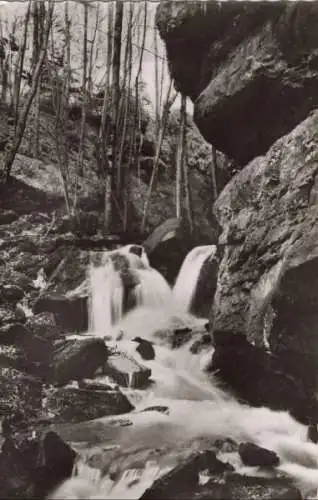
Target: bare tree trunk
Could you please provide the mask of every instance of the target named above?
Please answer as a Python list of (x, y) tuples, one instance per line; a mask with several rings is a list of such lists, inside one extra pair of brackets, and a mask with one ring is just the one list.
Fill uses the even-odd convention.
[(146, 222), (148, 213), (148, 209), (153, 188), (155, 180), (160, 158), (160, 153), (165, 132), (168, 121), (169, 114), (171, 107), (177, 96), (177, 93), (170, 99), (171, 92), (172, 88), (172, 80), (170, 80), (170, 84), (168, 89), (162, 118), (157, 147), (150, 183), (148, 189), (146, 200), (145, 202), (143, 216), (141, 224), (141, 232), (143, 233), (145, 230)]
[(31, 88), (20, 115), (18, 121), (14, 138), (7, 144), (3, 162), (0, 168), (0, 177), (3, 183), (9, 179), (12, 166), (22, 140), (24, 133), (28, 115), (30, 109), (36, 93), (47, 51), (49, 36), (51, 28), (54, 8), (54, 0), (49, 0), (49, 4), (45, 29), (44, 41), (40, 51), (39, 59), (36, 66), (35, 71), (33, 75)]
[(117, 156), (118, 152), (118, 114), (120, 99), (120, 74), (121, 52), (122, 31), (123, 19), (123, 2), (116, 2), (114, 33), (114, 46), (112, 66), (112, 100), (113, 114), (112, 112), (113, 126), (112, 157), (112, 196), (115, 197), (115, 192), (117, 195), (117, 200), (119, 199), (121, 187), (121, 165), (119, 164)]
[(23, 37), (23, 43), (21, 48), (20, 57), (18, 68), (16, 75), (15, 82), (14, 95), (13, 99), (15, 112), (15, 131), (16, 129), (19, 112), (19, 105), (21, 85), (22, 74), (23, 72), (25, 55), (27, 43), (28, 30), (28, 26), (30, 17), (31, 7), (32, 0), (29, 0), (28, 6), (25, 18), (24, 32)]
[(156, 26), (154, 26), (154, 46), (155, 68), (155, 114), (156, 132), (158, 132), (159, 128), (159, 111), (160, 107), (159, 88), (159, 65), (158, 52), (158, 48), (157, 35)]
[(98, 138), (97, 147), (97, 157), (100, 171), (104, 176), (104, 219), (103, 230), (104, 234), (109, 234), (112, 220), (112, 211), (113, 207), (112, 200), (112, 188), (111, 171), (107, 152), (108, 146), (108, 140), (110, 132), (110, 122), (108, 114), (108, 101), (110, 88), (111, 74), (111, 67), (113, 47), (113, 3), (111, 2), (108, 7), (107, 49), (106, 73), (101, 121)]
[(111, 71), (113, 52), (113, 31), (114, 19), (113, 2), (111, 2), (108, 7), (108, 11), (107, 40), (107, 49), (106, 72), (106, 85), (107, 91), (109, 91), (111, 84)]
[(88, 26), (88, 3), (83, 4), (84, 10), (84, 23), (83, 46), (83, 66), (82, 89), (82, 109), (81, 120), (80, 139), (79, 152), (77, 173), (78, 177), (83, 175), (84, 147), (85, 131), (86, 116), (87, 94), (87, 48)]
[(211, 165), (211, 183), (213, 195), (213, 201), (215, 201), (216, 200), (218, 196), (217, 187), (216, 175), (217, 165), (217, 158), (216, 149), (213, 145), (211, 146), (212, 152), (212, 161), (210, 165)]
[(94, 53), (95, 46), (98, 28), (99, 22), (100, 7), (100, 3), (97, 3), (96, 11), (95, 24), (93, 35), (91, 42), (91, 46), (89, 56), (89, 60), (88, 81), (88, 92), (89, 96), (91, 96), (93, 91), (92, 78), (93, 65)]
[(188, 171), (188, 165), (187, 150), (185, 147), (185, 156), (183, 164), (183, 175), (184, 179), (185, 197), (185, 201), (186, 207), (187, 217), (190, 233), (192, 233), (194, 225), (193, 221), (192, 204), (191, 190), (190, 189)]
[(182, 93), (181, 97), (180, 120), (180, 126), (178, 147), (177, 151), (176, 172), (176, 215), (177, 219), (182, 219), (182, 180), (183, 174), (184, 152), (185, 147), (186, 115), (186, 98)]

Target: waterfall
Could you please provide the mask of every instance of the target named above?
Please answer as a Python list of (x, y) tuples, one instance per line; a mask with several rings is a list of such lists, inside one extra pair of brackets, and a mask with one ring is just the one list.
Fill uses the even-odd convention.
[[(272, 450), (279, 454), (280, 464), (276, 470), (292, 478), (300, 488), (304, 499), (318, 486), (318, 447), (312, 443), (307, 442), (307, 428), (293, 419), (286, 411), (276, 411), (263, 407), (254, 408), (237, 400), (219, 386), (214, 376), (205, 372), (204, 367), (211, 358), (212, 348), (208, 345), (196, 355), (190, 348), (195, 339), (196, 328), (204, 331), (204, 320), (193, 315), (188, 312), (204, 262), (215, 255), (215, 246), (206, 246), (193, 249), (186, 258), (182, 266), (173, 292), (160, 273), (150, 267), (141, 250), (139, 256), (128, 247), (104, 254), (99, 267), (90, 266), (91, 304), (91, 325), (95, 332), (111, 333), (115, 342), (109, 341), (110, 346), (115, 345), (121, 352), (131, 355), (138, 362), (151, 370), (152, 385), (142, 390), (127, 388), (122, 388), (136, 409), (125, 416), (111, 416), (84, 423), (83, 441), (87, 445), (78, 448), (80, 458), (73, 477), (65, 481), (49, 498), (57, 500), (63, 498), (112, 499), (129, 498), (137, 500), (156, 479), (186, 458), (190, 451), (210, 449), (217, 439), (231, 439), (237, 442), (247, 441)], [(124, 264), (124, 271), (132, 274), (136, 282), (133, 287), (136, 306), (124, 314), (124, 301), (125, 291), (120, 266)], [(254, 468), (247, 468), (238, 460), (238, 456), (226, 450), (218, 454), (219, 459), (232, 463), (238, 473), (250, 475), (266, 475), (267, 471)], [(136, 350), (136, 344), (134, 340), (137, 336), (152, 342), (155, 349), (155, 358), (151, 360), (142, 359)], [(180, 347), (171, 348), (170, 333), (181, 327), (189, 327), (192, 331), (189, 339)], [(65, 429), (67, 439), (75, 449), (81, 434), (80, 423), (77, 427), (73, 425)], [(127, 418), (128, 425), (114, 426), (114, 422), (120, 422)], [(88, 460), (89, 455), (97, 452), (96, 461)], [(160, 407), (168, 411), (148, 411)], [(126, 259), (117, 259), (118, 253)], [(120, 339), (115, 336), (122, 332)]]
[(119, 249), (107, 252), (102, 255), (98, 263), (90, 264), (88, 274), (89, 292), (90, 296), (89, 305), (89, 328), (91, 333), (102, 336), (110, 333), (112, 329), (125, 315), (125, 304), (130, 309), (140, 306), (155, 307), (162, 307), (169, 303), (172, 294), (170, 286), (162, 275), (156, 270), (150, 267), (148, 258), (143, 248), (136, 245), (128, 245)]
[(162, 307), (166, 305), (171, 297), (171, 289), (170, 287), (162, 275), (156, 270), (152, 268), (142, 270), (138, 270), (137, 276), (141, 282), (136, 286), (135, 293), (136, 298), (137, 306), (156, 307)]
[(194, 296), (202, 267), (207, 259), (214, 257), (216, 250), (214, 245), (196, 247), (189, 252), (182, 265), (173, 290), (162, 275), (155, 269), (151, 267), (145, 251), (140, 245), (127, 245), (122, 248), (104, 253), (98, 264), (91, 264), (89, 269), (90, 315), (89, 327), (92, 333), (103, 336), (110, 333), (113, 327), (117, 325), (131, 309), (142, 307), (170, 311), (166, 314), (181, 313), (187, 313), (190, 309), (192, 300)]
[(89, 328), (91, 332), (102, 336), (110, 333), (112, 326), (120, 320), (123, 314), (123, 303), (124, 289), (122, 281), (118, 272), (114, 270), (114, 265), (111, 259), (107, 259), (103, 266), (98, 267), (90, 266), (89, 271), (90, 292), (89, 311)]
[(214, 245), (197, 246), (189, 252), (182, 265), (175, 283), (173, 290), (173, 300), (177, 308), (181, 311), (186, 312), (190, 310), (191, 305), (196, 289), (196, 288), (202, 267), (207, 259), (215, 257), (216, 251), (216, 246)]

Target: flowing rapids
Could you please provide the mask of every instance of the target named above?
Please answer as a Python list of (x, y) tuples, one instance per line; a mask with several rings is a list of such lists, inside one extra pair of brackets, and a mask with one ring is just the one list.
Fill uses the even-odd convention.
[[(115, 417), (106, 417), (94, 421), (70, 426), (64, 425), (59, 428), (60, 434), (78, 450), (81, 457), (74, 468), (74, 476), (66, 481), (49, 497), (53, 499), (72, 498), (102, 499), (139, 498), (152, 483), (194, 450), (207, 449), (216, 439), (229, 438), (238, 442), (249, 441), (273, 450), (280, 456), (280, 471), (292, 477), (304, 496), (318, 488), (318, 447), (306, 440), (307, 428), (295, 421), (287, 412), (279, 412), (264, 408), (253, 408), (242, 404), (219, 388), (213, 376), (205, 373), (204, 368), (212, 353), (210, 347), (199, 354), (192, 354), (190, 348), (193, 339), (173, 351), (169, 346), (169, 333), (176, 328), (188, 326), (194, 330), (203, 328), (205, 321), (195, 317), (188, 312), (202, 265), (214, 252), (214, 247), (202, 247), (191, 252), (181, 269), (174, 292), (157, 271), (151, 269), (145, 256), (127, 257), (139, 279), (135, 292), (136, 307), (124, 315), (122, 304), (124, 292), (118, 273), (107, 257), (101, 267), (91, 268), (91, 325), (93, 334), (112, 335), (107, 344), (115, 345), (122, 351), (134, 356), (137, 361), (151, 369), (154, 383), (146, 390), (124, 390), (136, 409), (131, 413)], [(136, 351), (136, 343), (131, 340), (137, 336), (154, 342), (156, 358), (150, 361), (143, 360)], [(224, 453), (218, 457), (231, 462), (240, 473), (259, 474), (255, 469), (245, 467), (230, 453)], [(162, 412), (145, 410), (155, 406), (168, 410)], [(130, 249), (125, 247), (121, 252), (128, 254)]]

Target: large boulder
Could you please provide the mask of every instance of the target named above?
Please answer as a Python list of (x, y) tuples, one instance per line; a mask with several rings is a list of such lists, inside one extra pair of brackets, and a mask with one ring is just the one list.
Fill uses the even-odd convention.
[(318, 113), (314, 112), (288, 135), (279, 139), (264, 157), (256, 158), (229, 182), (220, 195), (215, 206), (215, 211), (222, 229), (220, 244), (223, 248), (211, 321), (213, 328), (222, 331), (230, 330), (244, 334), (259, 345), (264, 345), (264, 325), (269, 306), (274, 310), (269, 327), (271, 343), (276, 349), (283, 339), (289, 348), (308, 354), (317, 354), (316, 330), (317, 318), (317, 242), (318, 233), (316, 218), (318, 198), (317, 180), (318, 164), (317, 158), (318, 144)]
[(45, 312), (52, 313), (54, 314), (56, 325), (60, 328), (61, 333), (80, 332), (88, 331), (88, 310), (87, 297), (73, 297), (55, 294), (54, 294), (40, 296), (35, 303), (33, 309), (35, 316)]
[(2, 446), (0, 457), (0, 498), (44, 498), (62, 481), (71, 476), (76, 455), (75, 451), (68, 445), (54, 432), (51, 431), (41, 436), (18, 438), (7, 437)]
[(318, 53), (318, 37), (316, 28), (318, 16), (318, 5), (313, 2), (250, 2), (242, 4), (235, 2), (187, 2), (167, 1), (161, 2), (157, 10), (156, 20), (160, 35), (165, 42), (171, 73), (178, 89), (194, 101), (194, 119), (205, 139), (210, 142), (219, 150), (234, 158), (239, 165), (244, 165), (257, 155), (264, 154), (274, 141), (294, 128), (318, 103), (316, 88), (318, 75), (317, 57)]
[(205, 369), (214, 373), (216, 378), (237, 397), (255, 407), (265, 406), (275, 410), (281, 410), (289, 411), (293, 417), (304, 424), (316, 424), (318, 420), (318, 404), (314, 391), (309, 391), (299, 379), (284, 371), (284, 367), (279, 358), (266, 352), (262, 349), (249, 343), (243, 335), (223, 331), (214, 333), (215, 350), (213, 354), (211, 364)]
[[(277, 500), (281, 499), (300, 500), (301, 496), (300, 492), (290, 484), (286, 478), (274, 478), (250, 477), (234, 473), (231, 465), (218, 460), (214, 452), (207, 450), (207, 451), (191, 455), (180, 464), (164, 475), (155, 481), (153, 485), (145, 491), (140, 500), (178, 500), (190, 498), (199, 500), (210, 499), (221, 499), (230, 498), (234, 500), (253, 500), (257, 498), (262, 498), (268, 500)], [(200, 474), (204, 472), (210, 476), (207, 481), (200, 481)]]
[(127, 398), (118, 388), (96, 387), (89, 386), (84, 388), (65, 386), (67, 387), (49, 387), (44, 390), (44, 408), (51, 421), (55, 423), (60, 423), (79, 422), (96, 419), (104, 416), (117, 415), (127, 413), (133, 410), (134, 408)]
[(103, 340), (99, 338), (79, 338), (75, 339), (67, 339), (57, 342), (52, 357), (52, 367), (50, 376), (50, 380), (58, 384), (64, 384), (72, 380), (76, 380), (93, 377), (98, 369), (103, 369), (108, 358), (109, 352)]
[(109, 376), (119, 384), (124, 387), (137, 388), (142, 388), (148, 385), (152, 370), (144, 366), (139, 363), (134, 359), (124, 353), (118, 351), (112, 353), (107, 359), (107, 361), (104, 367), (104, 373)]

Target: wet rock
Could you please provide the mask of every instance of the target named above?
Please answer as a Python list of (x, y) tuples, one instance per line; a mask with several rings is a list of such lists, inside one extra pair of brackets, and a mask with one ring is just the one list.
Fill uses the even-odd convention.
[(143, 246), (149, 255), (163, 242), (174, 238), (180, 228), (180, 221), (176, 218), (172, 218), (167, 220), (158, 226), (148, 237), (144, 242)]
[(87, 297), (68, 297), (56, 295), (42, 296), (35, 303), (33, 309), (35, 315), (45, 312), (50, 312), (54, 314), (55, 320), (57, 325), (64, 333), (71, 332), (83, 332), (88, 330), (88, 314)]
[(215, 349), (209, 370), (215, 372), (215, 376), (229, 388), (239, 398), (256, 407), (266, 406), (272, 409), (289, 411), (296, 419), (305, 424), (317, 422), (318, 416), (318, 408), (314, 393), (308, 393), (300, 380), (295, 379), (289, 374), (284, 372), (283, 366), (278, 358), (249, 343), (243, 335), (220, 331), (222, 332), (214, 332)]
[(308, 440), (316, 444), (318, 443), (318, 433), (317, 424), (313, 424), (308, 426), (307, 436)]
[(53, 422), (79, 422), (99, 418), (104, 416), (124, 414), (133, 410), (134, 408), (124, 394), (117, 389), (101, 390), (94, 390), (90, 388), (86, 389), (82, 389), (75, 387), (69, 387), (52, 387), (44, 390), (44, 409), (50, 417)]
[(137, 337), (132, 340), (138, 343), (136, 350), (144, 360), (151, 360), (155, 359), (155, 350), (152, 342), (146, 340), (139, 337)]
[(111, 385), (105, 381), (105, 382), (101, 380), (98, 381), (93, 379), (83, 379), (85, 380), (80, 380), (78, 381), (78, 385), (80, 389), (86, 389), (100, 391), (108, 391), (112, 389), (112, 385)]
[(202, 335), (200, 339), (197, 340), (191, 345), (190, 350), (193, 354), (197, 354), (207, 347), (210, 346), (212, 347), (212, 344), (213, 340), (211, 335), (206, 333)]
[(0, 220), (0, 225), (9, 224), (14, 221), (18, 218), (18, 214), (13, 210), (8, 209), (6, 210), (1, 211)]
[[(200, 271), (194, 295), (192, 299), (190, 311), (197, 316), (207, 318), (205, 317), (209, 317), (214, 296), (216, 290), (218, 271), (218, 261), (214, 253), (213, 255), (205, 260)], [(215, 254), (216, 252), (216, 245), (215, 247)]]
[(137, 388), (147, 388), (151, 382), (150, 379), (152, 370), (144, 366), (131, 357), (123, 353), (116, 352), (109, 357), (105, 366), (105, 374), (109, 375), (115, 382), (124, 387)]
[[(285, 478), (274, 478), (252, 477), (242, 475), (233, 473), (228, 473), (222, 477), (214, 476), (205, 484), (198, 488), (193, 497), (198, 500), (204, 500), (219, 498), (217, 499), (246, 500), (264, 499), (269, 500), (301, 500), (301, 493)], [(172, 498), (168, 496), (167, 498)]]
[(168, 415), (169, 415), (170, 411), (168, 407), (166, 406), (161, 406), (157, 405), (155, 406), (151, 406), (146, 408), (141, 411), (144, 412), (150, 412), (154, 411)]
[(45, 498), (49, 492), (65, 479), (71, 476), (76, 453), (54, 432), (49, 432), (43, 436), (30, 437), (21, 439), (8, 437), (3, 443), (0, 455), (0, 498)]
[(216, 474), (220, 475), (227, 471), (232, 471), (233, 467), (229, 464), (219, 461), (213, 451), (206, 451), (205, 452), (197, 453), (191, 456), (162, 477), (156, 480), (152, 486), (141, 496), (140, 500), (150, 500), (192, 498), (195, 492), (199, 490), (199, 473), (208, 470), (210, 474)]
[(42, 498), (52, 491), (58, 484), (72, 475), (73, 467), (77, 454), (68, 444), (64, 442), (60, 436), (54, 432), (50, 431), (45, 436), (42, 443), (43, 457), (43, 464), (35, 469), (34, 478), (35, 476), (35, 483), (34, 496)]
[(26, 323), (26, 327), (35, 335), (47, 339), (54, 339), (58, 337), (61, 333), (60, 327), (56, 325), (54, 314), (49, 312), (45, 312), (29, 317)]
[(244, 465), (248, 466), (257, 467), (275, 467), (279, 465), (279, 458), (275, 452), (266, 449), (256, 445), (252, 443), (240, 443), (238, 452)]
[(4, 301), (16, 303), (24, 297), (24, 292), (22, 288), (16, 285), (2, 284), (0, 290), (0, 299)]
[(192, 337), (192, 329), (188, 327), (183, 327), (185, 328), (178, 328), (174, 330), (171, 342), (171, 346), (174, 350), (174, 348), (178, 348), (180, 347), (189, 341)]
[(104, 368), (104, 373), (110, 377), (121, 386), (135, 388), (143, 388), (148, 385), (151, 374), (151, 370), (139, 364), (137, 361), (123, 353), (119, 352), (115, 352), (108, 357)]
[[(199, 1), (179, 5), (175, 2), (164, 2), (158, 7), (156, 19), (160, 35), (165, 43), (172, 76), (181, 92), (190, 97), (194, 103), (194, 120), (205, 139), (218, 149), (236, 160), (239, 165), (244, 165), (253, 158), (265, 153), (274, 141), (288, 133), (317, 106), (314, 83), (317, 77), (317, 58), (318, 44), (315, 30), (318, 14), (317, 6), (313, 4), (269, 4), (258, 1), (243, 7), (239, 4), (229, 3), (216, 4), (212, 2), (203, 8)], [(238, 131), (229, 137), (229, 129)], [(264, 96), (269, 96), (265, 103)], [(182, 53), (187, 55), (180, 59)]]
[(58, 342), (55, 346), (52, 358), (52, 367), (50, 376), (50, 380), (55, 383), (64, 384), (72, 380), (76, 380), (93, 377), (97, 369), (104, 368), (106, 362), (109, 354), (108, 350), (103, 340), (99, 338), (81, 338), (77, 339), (66, 339)]

